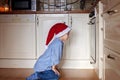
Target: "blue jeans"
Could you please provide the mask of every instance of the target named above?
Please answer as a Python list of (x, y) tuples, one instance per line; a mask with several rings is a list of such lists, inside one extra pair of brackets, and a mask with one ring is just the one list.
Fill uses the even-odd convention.
[(54, 73), (55, 72), (51, 70), (47, 70), (47, 71), (40, 72), (36, 72), (31, 75), (32, 76), (27, 77), (27, 79), (25, 80), (59, 80), (59, 76)]

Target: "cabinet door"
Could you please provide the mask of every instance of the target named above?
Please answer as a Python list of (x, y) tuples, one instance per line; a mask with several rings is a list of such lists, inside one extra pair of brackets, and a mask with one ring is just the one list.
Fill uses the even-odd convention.
[(114, 11), (107, 14), (106, 12), (106, 14), (105, 18), (106, 16), (105, 21), (105, 40), (104, 43), (105, 41), (105, 46), (119, 53), (120, 53), (120, 21), (119, 23), (120, 19), (120, 12), (114, 12), (115, 11), (119, 11), (120, 9), (120, 5), (119, 5), (114, 8), (110, 10), (112, 11)]
[(105, 55), (105, 80), (119, 80), (120, 78), (120, 55), (119, 54), (112, 51), (107, 48), (104, 49)]
[(66, 59), (71, 60), (88, 60), (90, 56), (90, 48), (89, 39), (90, 41), (89, 36), (89, 24), (88, 26), (89, 19), (88, 15), (90, 14), (70, 14), (71, 21), (70, 21), (72, 25), (72, 29), (70, 34), (70, 38), (68, 43), (69, 43), (67, 47), (67, 49), (68, 49), (66, 54), (65, 57)]
[(45, 49), (45, 43), (47, 36), (48, 33), (50, 28), (56, 23), (62, 22), (62, 23), (66, 22), (64, 23), (68, 24), (68, 14), (38, 14), (37, 17), (37, 31), (38, 29), (37, 34), (37, 41), (38, 39), (37, 44), (38, 49), (37, 50), (38, 56), (36, 57), (38, 57), (42, 54)]
[(0, 21), (0, 58), (13, 58), (18, 59), (20, 58), (31, 59), (35, 58), (35, 52), (36, 54), (35, 49), (36, 51), (35, 46), (35, 15), (0, 15), (0, 16), (2, 19)]
[(38, 56), (42, 54), (43, 52), (44, 51), (46, 38), (49, 30), (52, 25), (58, 22), (66, 22), (68, 24), (69, 22), (69, 26), (73, 27), (72, 28), (72, 31), (71, 31), (69, 40), (67, 41), (66, 42), (64, 48), (65, 54), (63, 55), (65, 59), (71, 60), (82, 59), (89, 59), (90, 55), (90, 50), (89, 46), (90, 48), (89, 41), (89, 27), (87, 23), (89, 22), (89, 18), (88, 15), (90, 14), (70, 14), (68, 18), (68, 15), (64, 14), (49, 14), (51, 15), (47, 14), (41, 14), (39, 15), (38, 16), (39, 20), (38, 33), (38, 54), (39, 52)]

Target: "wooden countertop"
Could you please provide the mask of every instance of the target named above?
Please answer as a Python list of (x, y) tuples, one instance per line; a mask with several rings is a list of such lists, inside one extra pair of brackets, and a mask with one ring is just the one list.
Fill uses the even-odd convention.
[(4, 12), (0, 12), (0, 14), (62, 14), (75, 13), (89, 13), (91, 11), (87, 10), (80, 10), (66, 11), (32, 11), (24, 10), (20, 10), (18, 11), (14, 11)]

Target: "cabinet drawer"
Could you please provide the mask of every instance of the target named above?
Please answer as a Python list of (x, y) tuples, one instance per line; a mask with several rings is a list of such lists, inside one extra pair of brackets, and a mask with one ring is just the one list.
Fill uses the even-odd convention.
[(109, 16), (109, 17), (113, 16), (117, 16), (120, 12), (120, 2), (119, 4), (111, 8), (106, 10), (106, 12), (105, 10), (103, 14), (104, 18), (105, 18)]
[(120, 72), (119, 74), (120, 70), (117, 70), (113, 68), (115, 67), (111, 67), (113, 66), (107, 62), (105, 64), (105, 79), (103, 80), (120, 80), (120, 74), (119, 76)]
[(104, 16), (105, 18), (105, 38), (104, 43), (105, 41), (105, 46), (106, 46), (115, 51), (119, 53), (120, 53), (120, 21), (119, 23), (120, 19), (120, 5), (116, 6), (116, 7), (111, 9), (111, 11), (115, 11), (114, 10), (118, 12), (113, 12), (112, 14), (112, 12), (109, 14), (106, 13)]
[(105, 57), (105, 80), (119, 80), (120, 78), (120, 55), (119, 55), (116, 53), (106, 48), (104, 49)]
[(120, 70), (120, 54), (117, 53), (113, 51), (106, 47), (105, 47), (104, 51), (105, 55), (105, 59), (106, 61), (117, 69)]

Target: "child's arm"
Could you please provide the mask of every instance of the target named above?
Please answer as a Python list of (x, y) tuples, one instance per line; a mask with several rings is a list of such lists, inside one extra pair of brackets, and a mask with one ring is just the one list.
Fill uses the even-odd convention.
[(59, 71), (57, 69), (55, 64), (54, 66), (53, 64), (52, 69), (55, 73), (55, 74), (60, 75)]

